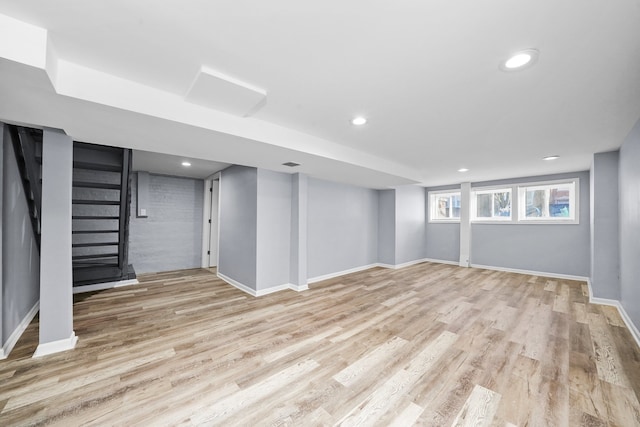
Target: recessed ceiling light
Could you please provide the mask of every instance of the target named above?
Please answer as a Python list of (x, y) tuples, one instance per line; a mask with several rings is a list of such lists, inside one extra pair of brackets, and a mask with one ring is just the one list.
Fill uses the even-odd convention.
[(187, 161), (183, 161), (182, 164), (182, 166), (186, 167), (190, 167), (191, 165), (191, 163)]
[(561, 156), (557, 155), (550, 155), (552, 156), (547, 156), (542, 159), (544, 160), (555, 160), (559, 158)]
[(351, 122), (354, 125), (359, 126), (363, 125), (367, 123), (367, 119), (364, 117), (360, 116), (352, 119)]
[(296, 167), (300, 165), (299, 163), (291, 162), (286, 162), (282, 164), (282, 165), (290, 167)]
[(538, 60), (539, 52), (535, 49), (526, 49), (518, 52), (513, 55), (501, 64), (500, 67), (503, 71), (513, 71), (520, 70), (531, 67)]
[(457, 172), (466, 172), (470, 170), (467, 168), (461, 168), (457, 170), (459, 171)]

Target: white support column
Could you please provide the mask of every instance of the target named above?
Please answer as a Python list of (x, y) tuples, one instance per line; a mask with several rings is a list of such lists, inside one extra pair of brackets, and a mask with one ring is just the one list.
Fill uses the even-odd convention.
[(471, 225), (470, 221), (471, 213), (471, 183), (461, 183), (461, 200), (460, 223), (460, 253), (459, 266), (464, 267), (470, 267), (471, 249)]
[(308, 177), (303, 174), (297, 173), (292, 176), (292, 196), (291, 200), (292, 204), (291, 221), (292, 226), (291, 235), (290, 282), (298, 290), (304, 290), (308, 288), (307, 275), (307, 199)]
[(77, 340), (73, 327), (73, 287), (72, 264), (72, 184), (73, 162), (73, 140), (60, 130), (45, 129), (43, 135), (42, 172), (42, 208), (41, 231), (40, 288), (40, 317), (39, 344), (33, 357), (37, 357), (75, 348)]
[(2, 215), (4, 198), (3, 189), (4, 182), (3, 181), (4, 169), (3, 158), (4, 151), (5, 135), (6, 125), (0, 122), (0, 164), (2, 168), (0, 171), (0, 360), (5, 358), (8, 356), (4, 352), (3, 346), (5, 341), (2, 330), (3, 330), (3, 313), (4, 309), (3, 300), (3, 282), (2, 278), (3, 272), (3, 247), (2, 242), (3, 214)]

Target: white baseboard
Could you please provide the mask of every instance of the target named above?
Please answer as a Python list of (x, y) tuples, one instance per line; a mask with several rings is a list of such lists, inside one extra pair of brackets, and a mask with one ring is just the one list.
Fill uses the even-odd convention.
[(35, 316), (39, 310), (39, 301), (34, 304), (34, 305), (25, 316), (16, 328), (8, 338), (0, 350), (0, 359), (4, 359), (8, 357), (20, 337), (24, 332)]
[(39, 344), (32, 358), (36, 358), (56, 353), (73, 349), (77, 343), (78, 337), (76, 336), (74, 331), (72, 331), (70, 337), (67, 339), (59, 340), (51, 342)]
[(425, 258), (421, 259), (420, 259), (407, 262), (399, 264), (392, 265), (388, 264), (379, 263), (375, 264), (380, 267), (395, 269), (399, 269), (429, 261)]
[(248, 294), (253, 296), (257, 296), (257, 294), (255, 290), (219, 272), (216, 273), (217, 277), (231, 285), (244, 292)]
[(73, 294), (109, 289), (119, 287), (139, 284), (138, 279), (130, 279), (126, 280), (111, 282), (84, 285), (77, 287), (73, 287)]
[(459, 262), (457, 261), (442, 260), (436, 259), (426, 258), (422, 261), (427, 262), (429, 262), (442, 264), (446, 264), (450, 265), (459, 266)]
[(218, 272), (217, 277), (240, 290), (251, 295), (255, 297), (266, 295), (288, 289), (300, 292), (304, 291), (309, 289), (307, 285), (298, 286), (293, 284), (288, 283), (267, 288), (263, 289), (255, 290), (246, 285), (239, 282), (225, 275)]
[(309, 290), (308, 284), (300, 285), (289, 284), (289, 289), (293, 290), (297, 292), (301, 292)]
[(381, 264), (376, 263), (363, 266), (350, 269), (328, 274), (314, 277), (307, 280), (309, 284), (318, 282), (345, 275), (354, 273), (381, 266)]
[(587, 280), (589, 296), (589, 302), (595, 304), (611, 306), (616, 307), (620, 315), (637, 344), (640, 349), (640, 332), (631, 319), (622, 305), (618, 300), (594, 297), (590, 280)]
[(292, 285), (287, 283), (287, 284), (278, 285), (267, 288), (261, 289), (255, 291), (255, 296), (261, 296), (270, 294), (284, 290), (292, 289), (291, 288)]
[(590, 278), (583, 276), (569, 275), (556, 273), (544, 272), (500, 267), (482, 265), (474, 264), (470, 264), (470, 267), (491, 270), (509, 272), (521, 274), (531, 275), (545, 277), (588, 282)]
[(458, 265), (458, 262), (444, 260), (440, 260), (428, 258), (423, 258), (399, 264), (376, 263), (341, 271), (324, 275), (311, 278), (308, 279), (308, 283), (313, 283), (326, 280), (337, 277), (362, 271), (377, 267), (392, 269), (399, 269), (426, 262), (440, 263), (443, 264)]

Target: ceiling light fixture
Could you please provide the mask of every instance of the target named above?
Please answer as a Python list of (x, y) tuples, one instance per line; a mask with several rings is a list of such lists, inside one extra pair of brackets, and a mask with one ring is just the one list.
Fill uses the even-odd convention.
[(561, 156), (557, 155), (549, 155), (551, 156), (547, 156), (543, 158), (543, 160), (547, 160), (547, 161), (559, 159), (558, 158)]
[(182, 166), (186, 167), (190, 167), (191, 165), (191, 163), (187, 161), (184, 161), (180, 164), (182, 164)]
[(536, 49), (527, 49), (518, 52), (514, 54), (509, 58), (505, 61), (501, 63), (500, 68), (504, 71), (513, 71), (525, 69), (530, 67), (534, 65), (537, 61), (539, 53)]
[(367, 123), (367, 119), (361, 116), (359, 116), (352, 119), (351, 122), (354, 125), (359, 126), (363, 125)]
[(459, 171), (457, 172), (466, 172), (470, 170), (467, 168), (461, 168), (457, 170)]

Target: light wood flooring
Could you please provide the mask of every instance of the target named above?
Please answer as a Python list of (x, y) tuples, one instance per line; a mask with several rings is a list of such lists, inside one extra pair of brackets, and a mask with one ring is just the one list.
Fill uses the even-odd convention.
[(373, 269), (311, 285), (308, 292), (283, 291), (256, 299), (226, 284), (204, 269), (143, 276), (139, 285), (75, 296), (74, 328), (80, 339), (75, 350), (35, 359), (30, 358), (37, 345), (37, 319), (31, 324), (8, 359), (0, 362), (0, 425), (181, 425), (312, 426), (316, 425), (551, 426), (640, 426), (640, 351), (614, 308), (589, 304), (585, 283), (428, 263), (397, 270)]

